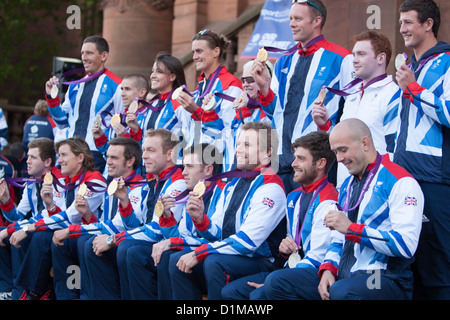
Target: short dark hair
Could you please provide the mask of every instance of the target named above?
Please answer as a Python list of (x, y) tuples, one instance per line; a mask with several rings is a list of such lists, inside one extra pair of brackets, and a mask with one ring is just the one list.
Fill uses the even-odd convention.
[(97, 171), (94, 158), (87, 142), (81, 137), (76, 136), (74, 137), (59, 141), (55, 144), (55, 148), (59, 153), (59, 148), (63, 145), (68, 145), (72, 153), (76, 155), (84, 154), (84, 159), (82, 165), (83, 168), (89, 171)]
[(308, 150), (311, 154), (313, 158), (313, 163), (324, 157), (326, 160), (325, 172), (328, 172), (331, 167), (335, 161), (336, 157), (335, 153), (331, 149), (329, 139), (329, 135), (327, 132), (319, 130), (320, 131), (315, 131), (296, 139), (291, 147), (293, 153), (297, 147), (301, 147)]
[(221, 168), (222, 156), (218, 150), (214, 145), (205, 143), (198, 143), (200, 144), (192, 145), (184, 149), (183, 152), (183, 156), (190, 154), (195, 154), (200, 161), (201, 161), (203, 166), (209, 165), (213, 165), (213, 175), (218, 174)]
[(415, 11), (417, 12), (419, 22), (423, 24), (430, 17), (433, 21), (433, 25), (432, 30), (435, 37), (437, 38), (441, 20), (440, 15), (440, 10), (438, 5), (432, 0), (407, 0), (402, 3), (399, 10), (400, 12)]
[(100, 54), (104, 52), (108, 52), (109, 54), (109, 45), (107, 41), (107, 40), (102, 37), (97, 35), (92, 35), (94, 36), (90, 36), (84, 39), (83, 43), (93, 43), (96, 45), (96, 49), (98, 50)]
[(142, 150), (141, 146), (138, 142), (131, 138), (125, 137), (117, 137), (112, 139), (107, 143), (110, 145), (119, 145), (124, 147), (124, 156), (126, 161), (127, 161), (134, 157), (135, 161), (133, 165), (133, 169), (136, 170), (139, 166), (141, 162), (142, 158)]
[(39, 137), (37, 138), (32, 140), (27, 144), (28, 149), (34, 148), (38, 148), (41, 161), (45, 161), (45, 160), (50, 158), (52, 160), (51, 164), (52, 168), (55, 164), (56, 160), (56, 153), (55, 149), (54, 142), (53, 140), (45, 137)]
[(123, 80), (127, 79), (133, 81), (133, 82), (135, 86), (138, 90), (143, 88), (146, 90), (146, 94), (149, 92), (150, 88), (149, 82), (147, 78), (144, 75), (140, 74), (129, 74), (124, 77)]

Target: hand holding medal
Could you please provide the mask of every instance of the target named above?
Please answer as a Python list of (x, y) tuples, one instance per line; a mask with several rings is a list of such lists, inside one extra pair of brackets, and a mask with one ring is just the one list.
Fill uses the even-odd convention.
[(203, 101), (202, 107), (204, 111), (209, 112), (215, 109), (217, 103), (214, 97), (214, 94), (210, 93), (206, 95)]
[(53, 99), (54, 99), (58, 96), (59, 90), (58, 85), (59, 87), (59, 79), (55, 76), (54, 76), (48, 80), (45, 86), (47, 96), (48, 95)]

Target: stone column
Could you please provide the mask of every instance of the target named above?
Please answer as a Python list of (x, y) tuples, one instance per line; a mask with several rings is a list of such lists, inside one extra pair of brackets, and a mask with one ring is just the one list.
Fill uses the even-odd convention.
[(103, 36), (108, 40), (110, 47), (110, 54), (106, 66), (113, 72), (122, 77), (128, 74), (135, 73), (140, 73), (148, 77), (151, 73), (152, 68), (156, 54), (161, 51), (166, 51), (171, 52), (172, 34), (173, 6), (174, 0), (103, 0), (103, 7), (104, 16), (103, 27)]

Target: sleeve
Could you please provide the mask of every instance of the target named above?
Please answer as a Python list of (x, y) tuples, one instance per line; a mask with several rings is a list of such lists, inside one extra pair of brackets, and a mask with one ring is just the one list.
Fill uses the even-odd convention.
[(65, 98), (63, 105), (61, 105), (60, 97), (59, 96), (53, 99), (46, 95), (46, 99), (48, 106), (49, 111), (55, 123), (59, 129), (63, 129), (67, 127), (69, 123), (68, 120), (68, 114), (72, 108), (69, 96), (69, 92), (73, 89), (69, 87), (69, 89), (66, 93)]
[(388, 198), (390, 228), (376, 228), (366, 225), (353, 223), (348, 230), (377, 238), (383, 238), (389, 241), (382, 241), (375, 239), (348, 234), (346, 236), (346, 240), (357, 242), (363, 247), (368, 247), (382, 254), (393, 257), (411, 258), (414, 254), (418, 244), (422, 223), (422, 216), (424, 204), (424, 196), (418, 183), (411, 177), (404, 177), (396, 182)]
[(140, 187), (136, 187), (129, 190), (129, 201), (128, 206), (124, 208), (119, 202), (119, 210), (121, 219), (126, 230), (137, 228), (145, 223), (147, 210), (146, 203), (146, 197), (148, 193), (148, 188)]
[(22, 197), (17, 207), (16, 206), (11, 198), (9, 200), (6, 204), (0, 204), (0, 208), (3, 215), (7, 220), (9, 222), (13, 222), (22, 220), (31, 209), (31, 207), (27, 193), (27, 188), (24, 188), (23, 192)]
[(443, 82), (433, 91), (423, 87), (416, 82), (414, 82), (408, 85), (404, 95), (421, 111), (438, 123), (447, 127), (450, 127), (450, 73), (448, 70), (443, 76)]
[[(244, 213), (245, 218), (236, 234), (230, 236), (230, 237), (217, 242), (209, 243), (196, 249), (196, 253), (203, 252), (196, 257), (201, 261), (208, 255), (214, 253), (237, 255), (250, 255), (256, 251), (270, 235), (273, 230), (279, 223), (286, 214), (286, 197), (283, 189), (278, 185), (270, 183), (258, 188), (251, 200), (247, 212)], [(205, 252), (205, 248), (209, 249)]]

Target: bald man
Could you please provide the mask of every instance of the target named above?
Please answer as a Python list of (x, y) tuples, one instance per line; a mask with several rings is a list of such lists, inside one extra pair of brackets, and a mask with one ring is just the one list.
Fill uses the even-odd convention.
[(292, 286), (278, 285), (286, 281), (277, 281), (275, 272), (265, 280), (265, 293), (268, 299), (333, 299), (337, 300), (350, 299), (412, 299), (413, 279), (410, 268), (420, 235), (422, 214), (424, 201), (422, 192), (416, 180), (402, 168), (390, 161), (388, 155), (382, 156), (375, 149), (369, 128), (360, 120), (352, 118), (338, 123), (330, 134), (330, 147), (336, 153), (337, 161), (344, 164), (351, 174), (342, 185), (339, 197), (339, 210), (330, 210), (325, 217), (324, 223), (332, 230), (332, 240), (318, 274), (309, 272), (307, 268), (290, 280)]

